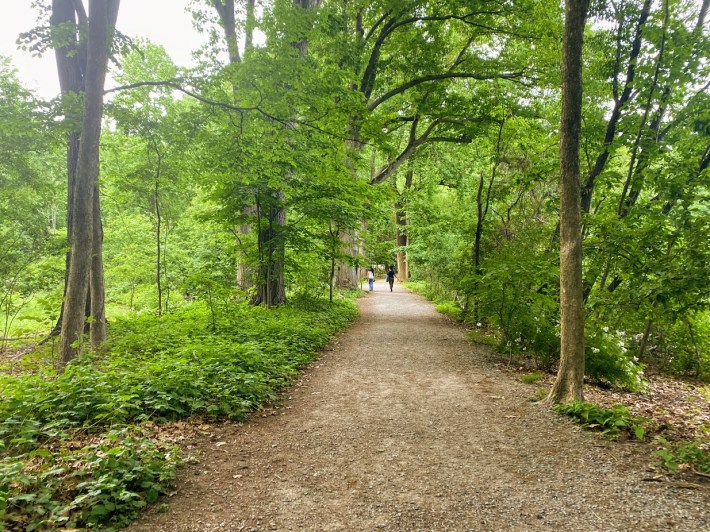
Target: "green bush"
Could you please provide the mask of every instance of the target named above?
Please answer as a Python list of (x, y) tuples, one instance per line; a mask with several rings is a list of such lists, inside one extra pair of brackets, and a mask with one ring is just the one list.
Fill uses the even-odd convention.
[(641, 416), (633, 416), (627, 407), (620, 405), (616, 405), (609, 409), (600, 407), (587, 402), (573, 401), (560, 405), (556, 405), (554, 409), (558, 413), (569, 416), (572, 420), (588, 429), (599, 431), (606, 435), (614, 437), (624, 434), (628, 437), (633, 437), (642, 442), (650, 426), (650, 420)]
[(619, 332), (613, 333), (607, 327), (594, 331), (591, 326), (587, 326), (585, 337), (585, 373), (593, 383), (609, 386), (617, 386), (630, 391), (639, 391), (643, 386), (643, 366), (629, 352), (626, 347), (625, 335)]
[(443, 302), (435, 305), (437, 312), (444, 314), (456, 320), (461, 320), (461, 308), (456, 304), (452, 302)]
[(669, 326), (653, 328), (655, 333), (651, 337), (651, 350), (647, 358), (652, 362), (671, 372), (679, 375), (696, 377), (708, 381), (710, 377), (710, 312), (699, 312), (687, 319), (677, 321)]

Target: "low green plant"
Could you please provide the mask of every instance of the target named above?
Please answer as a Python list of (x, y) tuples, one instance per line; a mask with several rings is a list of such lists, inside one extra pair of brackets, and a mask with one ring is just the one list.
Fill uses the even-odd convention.
[(546, 388), (538, 388), (535, 393), (530, 399), (531, 402), (537, 402), (541, 401), (546, 398), (549, 392)]
[(615, 405), (607, 409), (584, 401), (574, 401), (560, 405), (556, 405), (554, 409), (558, 413), (566, 415), (579, 424), (590, 430), (595, 430), (612, 437), (624, 436), (633, 437), (639, 441), (643, 441), (650, 426), (650, 420), (644, 417), (632, 415), (627, 407), (620, 405)]
[(0, 462), (0, 513), (8, 525), (26, 530), (107, 526), (122, 526), (128, 524), (146, 504), (155, 502), (174, 478), (179, 459), (177, 449), (171, 446), (159, 446), (135, 429), (124, 428), (112, 430), (77, 449), (67, 445), (52, 449), (44, 447)]
[(657, 445), (656, 455), (660, 458), (662, 466), (671, 471), (676, 472), (682, 469), (688, 469), (708, 475), (710, 475), (710, 453), (708, 447), (708, 442), (692, 441), (671, 442), (661, 437), (657, 437), (654, 441)]
[(538, 372), (531, 372), (533, 373), (526, 374), (521, 376), (521, 381), (528, 384), (534, 384), (538, 382), (542, 377), (542, 374)]
[(453, 302), (442, 302), (435, 305), (437, 312), (444, 314), (456, 320), (461, 320), (461, 309), (458, 305)]
[(210, 419), (240, 419), (277, 395), (277, 391), (292, 381), (300, 369), (322, 349), (333, 334), (346, 326), (357, 315), (355, 304), (349, 298), (331, 303), (322, 300), (300, 300), (289, 306), (271, 310), (223, 301), (216, 307), (197, 302), (161, 318), (146, 313), (113, 322), (105, 353), (83, 355), (69, 364), (65, 373), (57, 377), (42, 373), (0, 376), (0, 514), (21, 524), (15, 527), (30, 530), (72, 526), (120, 526), (131, 520), (139, 508), (155, 500), (170, 479), (177, 460), (172, 450), (159, 449), (135, 427), (147, 421), (162, 422), (195, 415)]
[(500, 342), (498, 338), (494, 334), (489, 334), (485, 331), (480, 329), (473, 329), (468, 332), (468, 336), (470, 341), (474, 343), (483, 344), (491, 346), (498, 346)]
[(590, 325), (585, 336), (585, 373), (593, 383), (605, 386), (616, 386), (632, 392), (638, 391), (644, 387), (643, 374), (644, 366), (627, 350), (625, 337), (623, 333), (611, 330), (607, 327), (600, 328)]

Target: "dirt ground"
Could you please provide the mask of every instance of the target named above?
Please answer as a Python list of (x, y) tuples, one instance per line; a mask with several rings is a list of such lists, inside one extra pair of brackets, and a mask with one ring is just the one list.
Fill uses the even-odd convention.
[(376, 291), (360, 301), (361, 316), (347, 332), (343, 333), (285, 396), (281, 405), (240, 425), (226, 424), (210, 428), (210, 434), (193, 443), (201, 461), (182, 470), (176, 493), (148, 512), (131, 531), (347, 530), (710, 530), (710, 490), (707, 485), (676, 481), (656, 481), (647, 447), (632, 443), (614, 443), (585, 431), (530, 400), (536, 389), (485, 363), (485, 352), (467, 342), (462, 330), (438, 314), (427, 301), (396, 286), (392, 294), (383, 282), (376, 283)]

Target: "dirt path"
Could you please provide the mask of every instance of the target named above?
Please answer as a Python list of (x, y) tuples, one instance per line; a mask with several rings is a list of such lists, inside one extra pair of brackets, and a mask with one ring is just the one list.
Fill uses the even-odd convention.
[(361, 316), (351, 329), (337, 339), (287, 396), (281, 408), (264, 417), (255, 417), (244, 425), (222, 425), (212, 439), (203, 443), (205, 453), (199, 465), (187, 467), (165, 514), (154, 509), (131, 529), (137, 531), (289, 530), (710, 530), (710, 490), (690, 484), (649, 482), (648, 459), (636, 444), (612, 444), (580, 429), (529, 400), (535, 390), (485, 365), (482, 354), (468, 344), (462, 331), (442, 317), (425, 300), (396, 286), (393, 294), (379, 281), (375, 292), (360, 302)]

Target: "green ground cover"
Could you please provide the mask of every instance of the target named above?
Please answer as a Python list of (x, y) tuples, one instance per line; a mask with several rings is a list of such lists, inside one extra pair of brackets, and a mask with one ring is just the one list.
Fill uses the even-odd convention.
[(131, 521), (139, 509), (155, 500), (164, 492), (180, 461), (178, 449), (154, 439), (147, 427), (163, 422), (191, 417), (240, 420), (266, 402), (275, 398), (279, 390), (293, 380), (299, 369), (315, 357), (333, 335), (353, 320), (357, 313), (352, 299), (344, 298), (332, 304), (315, 299), (301, 300), (288, 306), (272, 310), (240, 304), (227, 304), (215, 311), (199, 302), (162, 318), (145, 314), (115, 321), (105, 353), (90, 353), (71, 363), (66, 372), (57, 378), (46, 364), (31, 365), (32, 370), (19, 375), (0, 375), (0, 515), (10, 530), (39, 530), (60, 527), (116, 527)]

